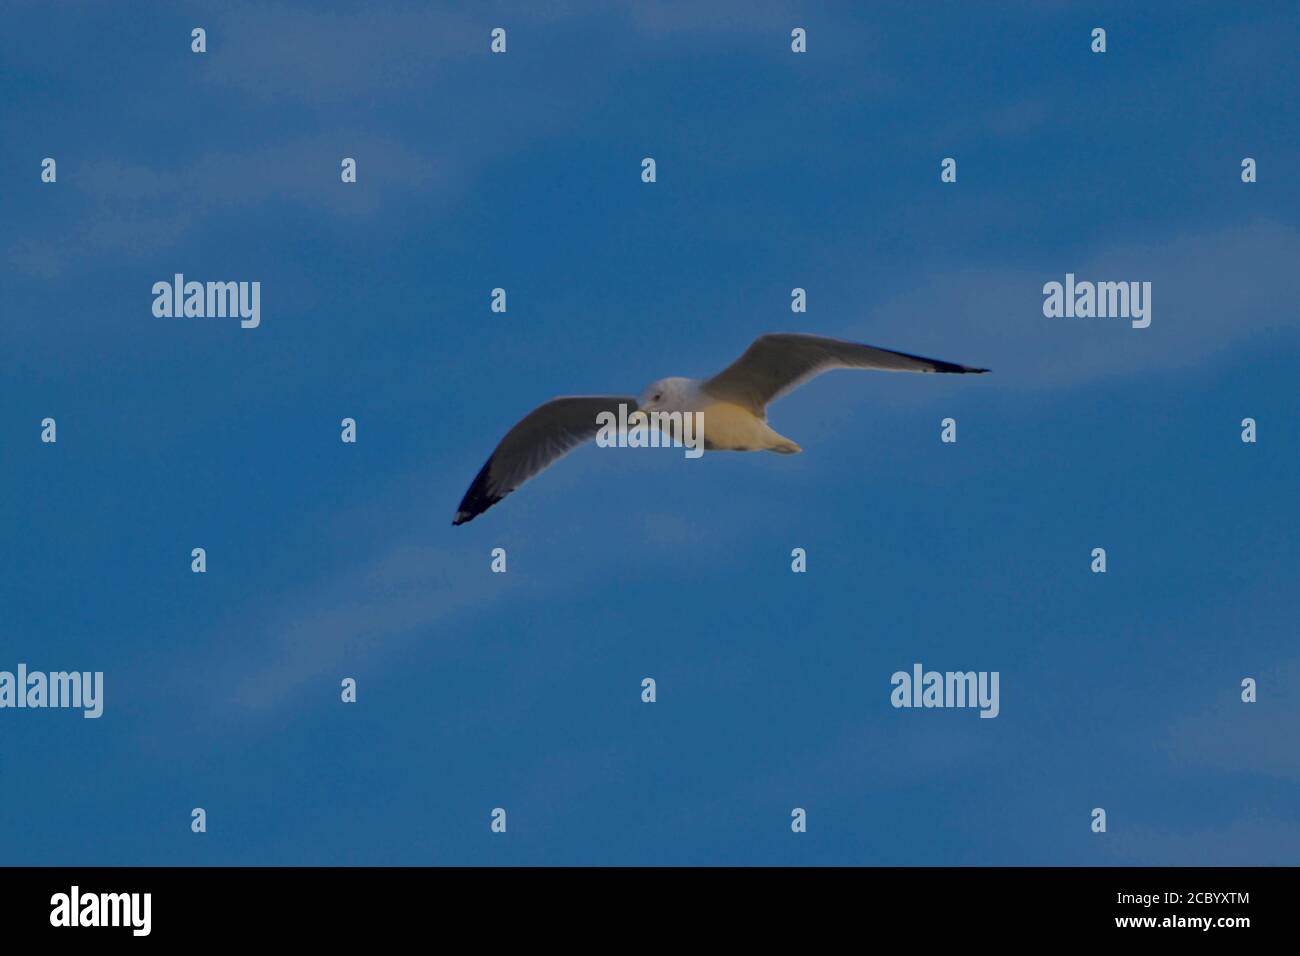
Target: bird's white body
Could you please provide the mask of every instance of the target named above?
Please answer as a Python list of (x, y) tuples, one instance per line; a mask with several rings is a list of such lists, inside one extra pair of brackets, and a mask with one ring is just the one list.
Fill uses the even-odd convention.
[(764, 418), (737, 404), (720, 400), (704, 391), (701, 381), (680, 377), (660, 380), (647, 387), (638, 402), (639, 409), (648, 412), (662, 412), (703, 413), (704, 447), (709, 450), (753, 451), (766, 450), (787, 454), (801, 452), (800, 446), (773, 430)]

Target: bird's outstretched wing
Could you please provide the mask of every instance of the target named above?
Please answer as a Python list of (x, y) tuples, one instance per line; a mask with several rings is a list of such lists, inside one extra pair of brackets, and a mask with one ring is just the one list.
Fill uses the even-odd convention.
[(953, 373), (981, 373), (989, 370), (824, 337), (787, 333), (760, 335), (735, 363), (702, 384), (704, 391), (716, 398), (741, 405), (761, 416), (767, 404), (824, 371), (840, 368), (857, 368), (897, 371)]
[(626, 404), (629, 415), (637, 406), (637, 399), (624, 396), (569, 396), (556, 398), (536, 408), (510, 429), (483, 466), (463, 497), (453, 521), (453, 525), (460, 525), (479, 515), (578, 445), (595, 437), (599, 429), (597, 414), (607, 411), (618, 414), (619, 404)]

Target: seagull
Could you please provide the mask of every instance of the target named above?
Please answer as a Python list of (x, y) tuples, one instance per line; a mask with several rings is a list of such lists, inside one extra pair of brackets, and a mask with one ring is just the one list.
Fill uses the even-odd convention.
[(846, 368), (953, 374), (983, 373), (987, 370), (836, 339), (803, 334), (778, 333), (761, 335), (732, 365), (705, 381), (673, 376), (651, 383), (638, 398), (626, 396), (563, 396), (536, 407), (504, 435), (467, 490), (451, 523), (461, 525), (483, 513), (575, 447), (595, 437), (600, 429), (596, 418), (603, 413), (617, 414), (620, 405), (646, 413), (703, 412), (705, 450), (758, 451), (792, 454), (802, 451), (799, 445), (768, 427), (766, 405), (827, 370)]

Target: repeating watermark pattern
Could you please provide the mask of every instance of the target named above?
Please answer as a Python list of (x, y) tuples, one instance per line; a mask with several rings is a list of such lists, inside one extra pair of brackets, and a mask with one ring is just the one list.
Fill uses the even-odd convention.
[(1130, 319), (1133, 328), (1148, 328), (1151, 323), (1151, 299), (1152, 283), (1148, 281), (1104, 281), (1100, 282), (1084, 281), (1076, 282), (1075, 273), (1066, 273), (1065, 282), (1048, 281), (1043, 287), (1044, 302), (1042, 308), (1044, 316), (1051, 318), (1113, 318)]
[(613, 411), (601, 411), (596, 416), (596, 423), (599, 429), (595, 440), (598, 447), (638, 448), (651, 447), (683, 447), (685, 458), (700, 458), (704, 451), (704, 411), (653, 411), (629, 410), (627, 404), (619, 403), (617, 416)]
[(139, 937), (148, 936), (151, 931), (151, 893), (82, 893), (78, 885), (73, 884), (68, 893), (55, 893), (50, 900), (51, 905), (50, 924), (54, 927), (130, 927), (133, 935)]
[[(686, 383), (673, 397), (694, 400), (716, 392), (727, 401), (708, 404), (713, 429), (707, 448), (739, 451), (768, 450), (790, 455), (802, 449), (767, 428), (766, 402), (823, 370), (845, 368), (976, 373), (986, 370), (857, 344), (786, 333), (763, 336), (732, 366), (706, 381), (668, 380)], [(704, 410), (646, 409), (624, 403), (595, 415), (595, 444), (603, 448), (683, 448), (686, 458), (700, 458), (706, 449)], [(1050, 280), (1042, 286), (1044, 318), (1125, 319), (1136, 329), (1148, 329), (1152, 321), (1152, 281), (1079, 280), (1069, 271), (1062, 281)], [(928, 708), (977, 709), (981, 719), (1000, 715), (1000, 671), (928, 671), (918, 662), (891, 675), (890, 705), (896, 709)], [(187, 281), (181, 272), (152, 284), (152, 314), (158, 318), (237, 318), (244, 329), (260, 327), (260, 281)], [(32, 671), (21, 661), (13, 671), (0, 670), (0, 709), (80, 709), (84, 719), (98, 719), (104, 712), (104, 672)], [(83, 892), (77, 884), (50, 897), (52, 927), (128, 927), (136, 937), (151, 934), (151, 893)], [(491, 479), (477, 506), (481, 510), (511, 491), (509, 467), (498, 483), (490, 458), (483, 471)], [(338, 160), (342, 184), (357, 184), (357, 158), (345, 155)], [(657, 184), (657, 160), (649, 155), (640, 160), (640, 183)], [(332, 181), (334, 161), (348, 145), (326, 151), (315, 168)], [(1098, 546), (1090, 550), (1090, 573), (1107, 574), (1107, 549)], [(791, 288), (789, 311), (798, 316), (807, 313), (807, 289)], [(506, 29), (497, 26), (489, 31), (490, 54), (507, 53)], [(490, 289), (490, 313), (508, 315), (506, 288)], [(791, 53), (807, 54), (807, 30), (799, 26), (789, 31)], [(340, 702), (357, 703), (357, 679), (345, 676), (339, 683)], [(339, 422), (341, 443), (357, 443), (357, 419), (347, 416)], [(498, 546), (490, 551), (490, 573), (507, 573), (507, 549)], [(1249, 155), (1240, 160), (1240, 182), (1257, 183), (1257, 160)], [(58, 163), (47, 156), (40, 163), (40, 183), (58, 183)], [(941, 157), (940, 183), (957, 184), (957, 159)], [(657, 679), (647, 676), (640, 680), (640, 702), (657, 703)], [(82, 168), (77, 157), (65, 157), (65, 187), (75, 187)], [(490, 833), (506, 834), (506, 809), (497, 806), (490, 810)], [(1258, 703), (1256, 678), (1241, 677), (1240, 702)], [(1107, 53), (1107, 30), (1098, 26), (1089, 32), (1093, 54)], [(792, 574), (807, 573), (807, 550), (795, 546), (790, 552)], [(192, 53), (207, 54), (207, 30), (197, 26), (190, 31)], [(957, 419), (941, 418), (941, 443), (957, 444)], [(797, 806), (790, 811), (792, 833), (807, 833), (807, 810)], [(1095, 806), (1090, 813), (1092, 833), (1107, 832), (1107, 810)], [(41, 443), (58, 443), (55, 418), (41, 419)], [(1256, 419), (1241, 418), (1241, 443), (1256, 444)], [(191, 573), (207, 574), (205, 548), (192, 548)], [(206, 809), (196, 806), (191, 812), (193, 833), (206, 833)], [(1117, 901), (1150, 907), (1157, 897), (1120, 893)], [(624, 151), (617, 161), (628, 184), (635, 152)], [(1230, 177), (1232, 151), (1218, 156), (1218, 176)], [(787, 25), (780, 25), (766, 40), (779, 52)], [(1071, 828), (1081, 825), (1082, 801), (1068, 811)], [(1072, 26), (1070, 45), (1081, 47), (1083, 28)], [(1234, 693), (1238, 671), (1218, 675)], [(1242, 413), (1231, 409), (1219, 419), (1218, 430)], [(924, 176), (932, 183), (932, 153), (924, 158)], [(477, 26), (472, 43), (481, 56), (482, 27)], [(835, 554), (826, 547), (820, 560), (831, 568)], [(670, 157), (670, 173), (690, 171)], [(74, 417), (69, 434), (75, 447), (79, 425)], [(171, 40), (183, 49), (182, 25)], [(819, 292), (820, 301), (832, 302), (833, 290)], [(223, 549), (217, 576), (231, 558)], [(527, 48), (532, 40), (524, 30), (517, 35)], [(966, 188), (980, 170), (970, 166)], [(1079, 574), (1080, 554), (1068, 559)], [(591, 412), (582, 410), (583, 426), (591, 422)], [(481, 310), (481, 291), (489, 277), (474, 294)], [(30, 158), (23, 160), (26, 177), (31, 173)], [(472, 818), (481, 827), (480, 808)]]
[(176, 273), (171, 282), (159, 281), (152, 286), (154, 316), (162, 318), (182, 317), (209, 318), (239, 317), (242, 328), (256, 328), (260, 323), (260, 281), (201, 282), (185, 280), (183, 274)]
[(49, 708), (82, 709), (84, 718), (97, 719), (102, 715), (104, 702), (103, 689), (103, 672), (29, 671), (25, 663), (18, 663), (16, 672), (0, 671), (0, 708), (35, 709)]
[(892, 675), (891, 705), (896, 708), (980, 708), (980, 718), (996, 718), (1000, 711), (999, 693), (1000, 673), (996, 671), (945, 672), (923, 671), (922, 663), (913, 664), (912, 672), (898, 671)]

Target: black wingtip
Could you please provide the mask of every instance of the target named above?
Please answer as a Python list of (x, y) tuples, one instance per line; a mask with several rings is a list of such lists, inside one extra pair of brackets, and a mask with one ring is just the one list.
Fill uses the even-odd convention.
[(928, 359), (924, 361), (929, 361), (933, 363), (935, 367), (930, 370), (926, 370), (945, 374), (983, 374), (991, 371), (990, 369), (965, 366), (954, 363), (943, 362), (939, 360)]
[(486, 511), (502, 500), (504, 496), (475, 493), (466, 495), (452, 521), (452, 526), (458, 526), (467, 523)]
[(504, 494), (497, 494), (489, 491), (489, 473), (494, 455), (485, 463), (465, 494), (452, 521), (453, 527), (469, 522), (504, 498)]
[(501, 496), (479, 496), (472, 502), (463, 502), (452, 521), (452, 526), (459, 526), (467, 523), (490, 508), (501, 500)]

